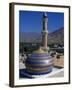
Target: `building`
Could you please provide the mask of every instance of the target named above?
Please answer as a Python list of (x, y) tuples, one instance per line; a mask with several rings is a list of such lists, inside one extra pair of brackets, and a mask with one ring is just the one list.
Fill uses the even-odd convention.
[(47, 45), (48, 41), (47, 43), (48, 39), (47, 41), (48, 36), (48, 32), (47, 27), (48, 20), (46, 12), (44, 13), (43, 14), (43, 18), (42, 19), (43, 24), (42, 28), (43, 26), (42, 35), (42, 40), (40, 48), (37, 50), (36, 50), (28, 57), (27, 58), (25, 62), (25, 68), (26, 66), (25, 70), (24, 68), (20, 70), (20, 76), (23, 77), (30, 78), (34, 78), (39, 77), (40, 79), (41, 75), (43, 79), (44, 76), (49, 77), (56, 77), (60, 76), (60, 77), (64, 75), (64, 69), (60, 69), (59, 71), (59, 68), (52, 67), (54, 66), (61, 66), (62, 67), (63, 66), (63, 62), (60, 60), (59, 64), (57, 60), (54, 64), (54, 60), (53, 59), (48, 52), (48, 46)]

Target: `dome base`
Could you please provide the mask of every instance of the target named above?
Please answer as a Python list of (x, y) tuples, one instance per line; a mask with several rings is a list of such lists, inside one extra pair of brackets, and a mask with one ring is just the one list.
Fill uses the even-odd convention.
[(52, 70), (48, 71), (49, 72), (37, 73), (31, 73), (26, 70), (27, 69), (22, 69), (20, 72), (20, 78), (37, 78), (46, 77), (51, 71), (52, 73)]

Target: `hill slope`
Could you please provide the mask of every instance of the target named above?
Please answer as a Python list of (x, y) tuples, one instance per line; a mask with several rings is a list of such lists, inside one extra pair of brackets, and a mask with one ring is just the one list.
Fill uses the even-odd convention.
[[(63, 44), (64, 42), (64, 28), (61, 28), (53, 32), (48, 34), (48, 44)], [(41, 33), (31, 32), (20, 32), (20, 42), (27, 42), (34, 43), (32, 42), (36, 43), (39, 42), (37, 43), (41, 42)]]

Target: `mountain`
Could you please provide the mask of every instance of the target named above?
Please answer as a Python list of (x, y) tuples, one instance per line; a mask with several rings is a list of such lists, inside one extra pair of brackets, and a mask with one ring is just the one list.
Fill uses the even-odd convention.
[[(48, 44), (63, 44), (64, 42), (64, 28), (63, 27), (59, 29), (54, 31), (54, 32), (49, 33), (48, 36)], [(27, 42), (34, 43), (32, 42), (36, 43), (40, 43), (41, 41), (41, 33), (31, 32), (20, 32), (20, 42)]]
[(32, 32), (20, 32), (20, 42), (40, 42), (41, 40), (41, 34), (40, 33)]
[(48, 43), (50, 44), (54, 44), (52, 43), (57, 44), (64, 44), (64, 28), (61, 28), (53, 32), (48, 35)]

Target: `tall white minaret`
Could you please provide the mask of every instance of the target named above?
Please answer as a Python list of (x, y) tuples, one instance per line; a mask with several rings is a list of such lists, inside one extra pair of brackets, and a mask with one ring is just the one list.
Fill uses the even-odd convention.
[(48, 30), (47, 26), (48, 20), (47, 13), (45, 11), (43, 14), (43, 20), (42, 18), (43, 23), (43, 27), (42, 34), (42, 46), (44, 50), (47, 50), (48, 36), (48, 32), (47, 28)]

